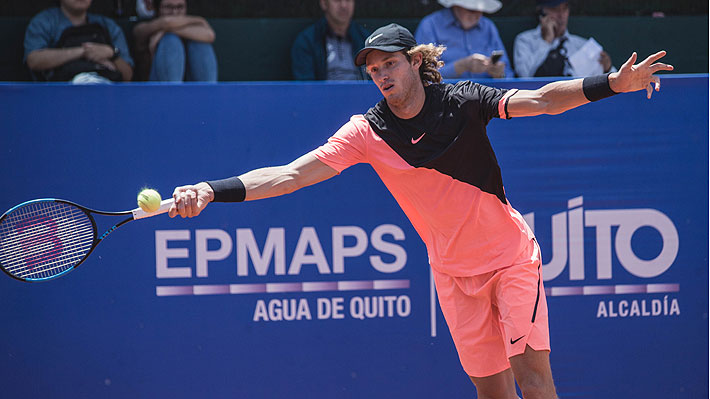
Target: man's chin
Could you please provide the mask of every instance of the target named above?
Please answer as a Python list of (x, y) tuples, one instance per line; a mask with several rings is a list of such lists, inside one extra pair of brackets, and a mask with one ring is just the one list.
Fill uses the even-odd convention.
[(397, 106), (401, 104), (402, 102), (402, 96), (395, 93), (389, 93), (385, 95), (383, 92), (383, 94), (385, 99), (389, 105), (393, 106)]
[(65, 8), (69, 13), (74, 14), (81, 14), (87, 12), (90, 7), (91, 3), (92, 2), (88, 1), (83, 4), (77, 4), (76, 7), (66, 7), (65, 5)]
[(350, 22), (352, 18), (352, 16), (340, 14), (341, 15), (337, 15), (337, 19), (336, 22), (342, 25), (348, 25)]

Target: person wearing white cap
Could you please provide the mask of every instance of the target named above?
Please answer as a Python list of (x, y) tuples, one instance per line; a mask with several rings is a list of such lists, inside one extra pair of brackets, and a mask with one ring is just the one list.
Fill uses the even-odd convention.
[(423, 18), (414, 34), (418, 43), (430, 43), (447, 46), (447, 50), (441, 55), (445, 65), (440, 71), (444, 79), (498, 78), (513, 77), (514, 73), (497, 29), (494, 23), (483, 15), (497, 12), (503, 6), (499, 0), (438, 0), (439, 4), (447, 8), (435, 12)]

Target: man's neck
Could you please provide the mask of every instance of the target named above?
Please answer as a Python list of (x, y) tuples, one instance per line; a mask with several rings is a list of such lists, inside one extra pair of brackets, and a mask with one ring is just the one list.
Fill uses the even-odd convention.
[(87, 18), (87, 11), (83, 11), (71, 10), (64, 7), (64, 5), (60, 5), (60, 9), (62, 12), (72, 24), (74, 26), (82, 25), (86, 22)]
[(395, 104), (387, 102), (389, 108), (399, 119), (410, 119), (418, 115), (421, 111), (424, 105), (426, 98), (426, 94), (422, 83), (414, 86), (411, 93), (402, 101)]
[(564, 30), (555, 30), (555, 39), (558, 39), (566, 35), (567, 31), (567, 30), (566, 26)]
[(456, 20), (461, 28), (465, 31), (471, 30), (472, 29), (479, 25), (479, 21), (474, 22), (462, 20), (457, 18)]
[(337, 36), (342, 37), (346, 37), (347, 31), (349, 26), (349, 22), (348, 24), (342, 24), (332, 20), (326, 16), (326, 19), (329, 27), (333, 33)]

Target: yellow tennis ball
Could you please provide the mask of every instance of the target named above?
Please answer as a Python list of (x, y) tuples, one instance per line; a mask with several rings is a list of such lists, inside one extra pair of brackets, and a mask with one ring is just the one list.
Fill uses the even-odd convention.
[(151, 189), (144, 189), (138, 194), (137, 201), (139, 206), (143, 211), (148, 212), (153, 212), (157, 211), (160, 207), (161, 201), (161, 197), (159, 193), (155, 190)]

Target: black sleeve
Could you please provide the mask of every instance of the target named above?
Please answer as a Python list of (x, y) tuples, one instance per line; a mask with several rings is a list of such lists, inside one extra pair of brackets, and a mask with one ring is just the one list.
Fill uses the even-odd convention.
[(452, 95), (462, 102), (470, 102), (470, 104), (465, 104), (464, 107), (469, 109), (478, 115), (481, 119), (487, 123), (493, 118), (500, 117), (498, 110), (499, 101), (502, 99), (507, 90), (494, 88), (482, 85), (469, 81), (462, 81), (454, 84)]

